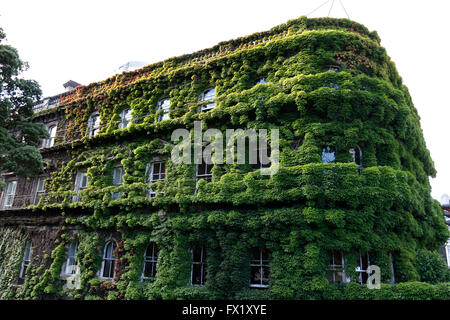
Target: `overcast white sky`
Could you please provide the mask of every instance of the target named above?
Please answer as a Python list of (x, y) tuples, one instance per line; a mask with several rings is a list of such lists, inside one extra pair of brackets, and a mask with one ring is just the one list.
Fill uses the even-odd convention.
[[(0, 5), (0, 23), (7, 35), (8, 43), (17, 48), (22, 58), (31, 65), (26, 77), (36, 79), (40, 84), (46, 97), (63, 91), (62, 84), (68, 80), (74, 80), (82, 84), (87, 84), (107, 78), (121, 65), (131, 60), (144, 61), (150, 63), (213, 46), (219, 42), (261, 31), (267, 30), (276, 25), (309, 13), (327, 0), (245, 0), (210, 1), (203, 0), (179, 1), (171, 0), (147, 1), (129, 0), (125, 1), (101, 0), (52, 1), (48, 0), (1, 0)], [(376, 0), (342, 0), (351, 19), (363, 24), (370, 29), (378, 32), (388, 53), (396, 64), (400, 74), (408, 87), (420, 116), (425, 138), (438, 171), (437, 178), (431, 180), (433, 197), (439, 200), (442, 194), (450, 192), (450, 151), (448, 135), (450, 123), (449, 83), (450, 66), (448, 62), (450, 21), (449, 14), (450, 4), (448, 0)], [(346, 17), (340, 3), (336, 0), (330, 14), (333, 17)], [(331, 6), (331, 1), (309, 17), (327, 16)]]

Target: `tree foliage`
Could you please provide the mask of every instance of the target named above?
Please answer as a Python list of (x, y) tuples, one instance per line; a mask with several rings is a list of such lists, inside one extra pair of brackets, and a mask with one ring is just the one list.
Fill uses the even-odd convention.
[[(37, 148), (42, 138), (47, 137), (47, 134), (42, 124), (36, 123), (32, 123), (30, 119), (32, 115), (32, 107), (41, 97), (41, 91), (37, 82), (33, 80), (26, 80), (18, 76), (23, 72), (28, 69), (28, 64), (20, 59), (17, 49), (5, 43), (6, 35), (0, 27), (0, 170), (5, 170), (14, 172), (22, 176), (27, 177), (31, 176), (43, 170), (42, 158)], [(3, 183), (0, 179), (0, 189), (2, 189)]]

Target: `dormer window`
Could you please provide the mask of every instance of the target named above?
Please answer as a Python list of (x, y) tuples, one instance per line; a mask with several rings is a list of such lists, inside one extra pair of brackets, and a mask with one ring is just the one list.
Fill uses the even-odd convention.
[(88, 120), (88, 137), (92, 137), (98, 134), (98, 133), (100, 129), (100, 118), (98, 113), (96, 112), (92, 114), (91, 115)]
[(203, 92), (200, 97), (200, 102), (210, 101), (210, 103), (202, 105), (201, 107), (201, 111), (203, 112), (208, 111), (214, 108), (215, 106), (214, 100), (215, 98), (215, 91), (214, 87)]
[(324, 147), (322, 151), (322, 163), (330, 163), (335, 161), (336, 157), (336, 151), (334, 147), (326, 146), (328, 147)]
[(43, 143), (43, 147), (45, 148), (49, 148), (53, 146), (55, 141), (57, 131), (57, 127), (56, 125), (52, 125), (54, 126), (50, 126), (47, 130), (48, 130), (49, 137), (48, 139), (44, 139)]
[(162, 121), (167, 120), (169, 119), (170, 99), (168, 98), (166, 98), (159, 101), (158, 100), (157, 106), (157, 110), (162, 110), (162, 114), (158, 116), (158, 121)]
[(341, 72), (340, 71), (340, 67), (335, 65), (331, 65), (327, 67), (327, 71)]
[(132, 118), (131, 109), (125, 109), (127, 110), (123, 110), (120, 114), (120, 118), (121, 118), (119, 125), (119, 129), (123, 129), (128, 127), (130, 123)]

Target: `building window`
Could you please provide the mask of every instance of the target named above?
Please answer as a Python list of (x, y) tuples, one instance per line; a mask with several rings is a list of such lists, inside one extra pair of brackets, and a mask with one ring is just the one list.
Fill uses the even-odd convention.
[(270, 147), (265, 147), (261, 148), (257, 148), (257, 157), (256, 159), (257, 163), (252, 165), (252, 168), (257, 170), (258, 169), (270, 168), (271, 166), (271, 161), (270, 156), (271, 152)]
[(142, 277), (143, 279), (147, 279), (154, 280), (156, 275), (156, 268), (158, 253), (158, 249), (155, 243), (151, 242), (146, 249), (144, 256), (144, 268)]
[(17, 181), (10, 181), (7, 186), (5, 195), (4, 206), (5, 208), (9, 208), (13, 206), (16, 190), (17, 185)]
[(114, 271), (116, 259), (114, 251), (116, 249), (116, 245), (115, 241), (111, 240), (107, 242), (106, 242), (104, 250), (102, 265), (101, 270), (101, 276), (99, 276), (103, 279), (113, 279), (115, 274), (115, 271)]
[(45, 184), (46, 180), (43, 178), (38, 178), (36, 187), (36, 191), (33, 203), (36, 205), (45, 193)]
[(210, 164), (205, 163), (203, 160), (201, 164), (197, 164), (196, 169), (196, 180), (198, 181), (201, 179), (203, 179), (207, 181), (207, 182), (211, 182), (212, 180), (212, 171), (213, 165), (212, 163)]
[(131, 109), (125, 109), (127, 110), (123, 110), (120, 114), (120, 118), (119, 129), (123, 129), (128, 127), (130, 123), (132, 118)]
[(265, 84), (266, 82), (265, 78), (264, 77), (260, 79), (255, 85), (260, 84)]
[(206, 248), (203, 246), (199, 246), (191, 250), (192, 257), (191, 280), (191, 285), (204, 285), (206, 281), (207, 268), (206, 259)]
[[(123, 168), (121, 167), (115, 167), (113, 170), (113, 185), (117, 187), (121, 186), (123, 183)], [(112, 192), (112, 197), (111, 195), (112, 200), (115, 200), (119, 198), (122, 194), (122, 192), (118, 191), (120, 192)]]
[(76, 265), (77, 267), (76, 259), (76, 255), (78, 243), (75, 241), (66, 246), (67, 252), (67, 257), (64, 271), (65, 275), (72, 275), (76, 273)]
[(348, 282), (347, 281), (347, 279), (345, 275), (345, 259), (343, 253), (339, 251), (332, 251), (329, 256), (330, 260), (329, 261), (328, 274), (328, 278), (329, 282), (334, 283)]
[(49, 138), (43, 140), (43, 147), (46, 148), (52, 147), (54, 144), (57, 132), (57, 127), (55, 124), (54, 126), (50, 126), (47, 130), (48, 130)]
[(159, 101), (158, 100), (157, 106), (157, 110), (162, 110), (162, 114), (158, 116), (158, 121), (162, 121), (167, 120), (169, 119), (170, 99), (168, 98), (166, 98)]
[(340, 72), (340, 67), (335, 65), (330, 65), (328, 66), (326, 71), (329, 71)]
[[(87, 175), (87, 171), (79, 171), (76, 176), (75, 183), (75, 192), (77, 193), (88, 188), (89, 180)], [(73, 202), (76, 202), (81, 200), (80, 194), (76, 194), (73, 198)]]
[(357, 147), (349, 149), (349, 153), (351, 154), (352, 160), (356, 165), (361, 168), (362, 152), (361, 148), (357, 145), (355, 146)]
[(336, 157), (336, 151), (334, 147), (326, 146), (328, 147), (324, 147), (322, 151), (322, 163), (330, 163), (335, 161)]
[[(148, 181), (150, 185), (156, 182), (165, 180), (165, 176), (166, 172), (165, 162), (153, 162), (147, 166), (147, 172), (149, 172)], [(156, 195), (156, 193), (151, 187), (149, 190), (149, 196), (152, 197)]]
[(445, 248), (446, 248), (447, 258), (447, 264), (450, 269), (450, 240), (449, 240), (446, 245)]
[(26, 243), (24, 253), (20, 271), (19, 278), (23, 280), (25, 277), (25, 273), (28, 266), (31, 262), (32, 248), (32, 243), (29, 239)]
[(201, 111), (204, 112), (213, 109), (215, 106), (214, 100), (215, 98), (215, 89), (213, 88), (205, 91), (201, 94), (200, 99), (201, 102), (209, 101), (211, 102), (207, 104), (203, 104), (201, 107)]
[(252, 258), (250, 262), (251, 276), (250, 283), (250, 287), (259, 288), (267, 288), (269, 285), (269, 278), (270, 274), (269, 263), (270, 262), (269, 258), (269, 254), (267, 250), (263, 248), (253, 248), (251, 254), (252, 254)]
[(4, 207), (8, 208), (13, 206), (13, 204), (15, 196), (17, 184), (17, 181), (12, 181), (8, 183), (6, 190), (4, 203)]
[(368, 277), (367, 270), (369, 265), (370, 267), (370, 258), (368, 253), (362, 255), (359, 251), (357, 254), (357, 266), (355, 270), (357, 273), (357, 281), (361, 284), (366, 284), (367, 282)]
[(100, 119), (99, 114), (95, 112), (89, 117), (88, 122), (88, 137), (92, 137), (98, 134), (98, 133), (100, 129)]

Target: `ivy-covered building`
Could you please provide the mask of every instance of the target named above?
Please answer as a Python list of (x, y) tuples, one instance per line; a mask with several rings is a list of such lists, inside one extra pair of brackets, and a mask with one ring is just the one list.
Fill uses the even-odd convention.
[[(135, 71), (118, 74), (101, 82), (75, 88), (60, 95), (46, 99), (36, 107), (33, 120), (47, 125), (50, 136), (41, 146), (46, 170), (37, 179), (24, 179), (6, 171), (2, 174), (7, 184), (0, 199), (0, 298), (5, 299), (106, 299), (129, 299), (334, 298), (343, 287), (362, 288), (366, 280), (368, 265), (379, 265), (384, 290), (404, 282), (423, 281), (417, 259), (418, 252), (437, 252), (449, 236), (440, 204), (431, 198), (428, 178), (437, 174), (421, 131), (418, 114), (408, 92), (376, 33), (357, 23), (344, 19), (309, 19), (301, 17), (263, 32), (220, 43), (212, 48), (162, 61)], [(201, 121), (204, 128), (280, 129), (279, 170), (275, 175), (260, 175), (261, 166), (246, 164), (173, 164), (171, 133), (178, 128), (193, 130), (194, 121)]]

